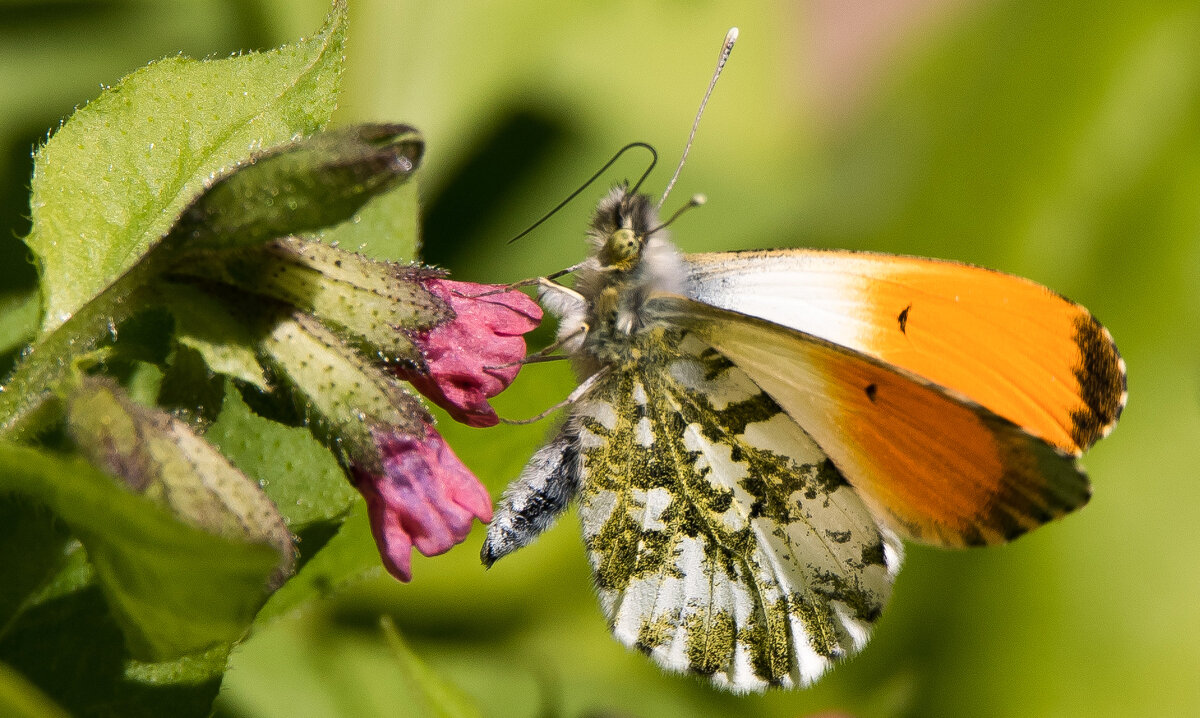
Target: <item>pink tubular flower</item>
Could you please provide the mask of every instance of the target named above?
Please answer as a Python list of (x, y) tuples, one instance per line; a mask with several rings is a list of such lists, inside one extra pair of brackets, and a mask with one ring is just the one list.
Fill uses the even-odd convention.
[(486, 523), (492, 519), (492, 504), (488, 492), (452, 451), (441, 436), (426, 421), (423, 437), (396, 433), (374, 432), (381, 459), (382, 476), (353, 467), (354, 484), (366, 500), (372, 531), (384, 565), (393, 576), (405, 583), (411, 580), (411, 551), (413, 547), (428, 557), (443, 553), (467, 538), (473, 519), (477, 518)]
[(447, 411), (455, 420), (473, 427), (486, 427), (498, 424), (498, 418), (488, 399), (498, 394), (512, 382), (521, 367), (518, 363), (525, 355), (524, 334), (537, 327), (542, 317), (541, 308), (525, 294), (498, 286), (452, 281), (437, 276), (420, 280), (426, 289), (448, 303), (455, 313), (455, 318), (427, 330), (415, 333), (411, 336), (422, 351), (427, 370), (401, 370), (396, 372), (429, 399)]

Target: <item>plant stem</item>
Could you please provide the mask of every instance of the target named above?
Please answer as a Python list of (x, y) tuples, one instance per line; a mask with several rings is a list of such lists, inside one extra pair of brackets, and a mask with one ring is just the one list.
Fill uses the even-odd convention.
[(72, 315), (69, 319), (51, 332), (40, 337), (18, 363), (0, 389), (0, 439), (14, 440), (35, 433), (57, 418), (52, 400), (71, 367), (73, 358), (94, 349), (115, 331), (115, 326), (146, 306), (136, 298), (156, 269), (158, 262), (151, 261), (155, 253), (149, 252), (136, 264)]

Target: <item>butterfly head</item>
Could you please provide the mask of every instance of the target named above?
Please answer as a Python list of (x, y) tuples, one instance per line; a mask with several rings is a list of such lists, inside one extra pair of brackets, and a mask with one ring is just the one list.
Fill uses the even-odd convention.
[(653, 202), (647, 195), (630, 192), (627, 185), (617, 185), (598, 205), (591, 223), (590, 235), (600, 266), (606, 271), (626, 272), (635, 269), (641, 262), (648, 242), (655, 236), (660, 225)]
[[(628, 337), (647, 325), (641, 308), (648, 297), (661, 292), (682, 293), (686, 271), (682, 257), (667, 238), (667, 231), (659, 221), (654, 203), (647, 195), (636, 193), (623, 184), (616, 187), (597, 205), (588, 234), (593, 247), (593, 254), (577, 271), (574, 289), (581, 301), (576, 312), (568, 312), (561, 317), (560, 333), (576, 334), (586, 326), (586, 339), (582, 341), (583, 354), (588, 354), (602, 364), (620, 361), (628, 348)], [(587, 365), (584, 370), (599, 368)]]

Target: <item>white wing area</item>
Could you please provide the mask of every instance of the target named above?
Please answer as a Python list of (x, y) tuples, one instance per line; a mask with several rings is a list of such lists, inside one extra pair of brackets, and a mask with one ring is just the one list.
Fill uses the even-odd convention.
[(810, 437), (739, 369), (695, 338), (674, 330), (652, 330), (637, 337), (633, 359), (575, 406), (582, 470), (580, 516), (601, 602), (615, 636), (626, 645), (643, 651), (668, 670), (698, 672), (735, 691), (810, 684), (837, 659), (861, 649), (885, 603), (901, 559), (899, 542), (880, 531), (865, 506)]
[[(868, 352), (878, 332), (878, 324), (873, 307), (871, 292), (891, 260), (905, 259), (889, 255), (811, 250), (779, 250), (712, 253), (685, 255), (688, 271), (684, 292), (688, 297), (711, 305), (761, 318), (826, 339), (841, 345)], [(889, 322), (905, 307), (901, 304), (889, 316)]]

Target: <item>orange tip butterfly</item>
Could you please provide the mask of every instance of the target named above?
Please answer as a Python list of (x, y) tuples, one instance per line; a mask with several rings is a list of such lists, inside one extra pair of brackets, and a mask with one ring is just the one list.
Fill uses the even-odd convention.
[[(862, 649), (887, 600), (902, 559), (902, 539), (951, 548), (1002, 543), (1082, 506), (1090, 496), (1089, 482), (1075, 460), (1112, 429), (1126, 401), (1125, 366), (1109, 333), (1081, 306), (1029, 280), (955, 262), (849, 251), (787, 250), (682, 254), (669, 242), (652, 199), (622, 184), (601, 200), (590, 226), (593, 255), (576, 267), (573, 289), (541, 279), (540, 298), (560, 319), (559, 342), (583, 378), (560, 428), (503, 494), (481, 554), (486, 565), (532, 541), (575, 499), (602, 609), (616, 638), (670, 670), (696, 672), (733, 691), (809, 685), (836, 660)], [(735, 29), (725, 40), (714, 83), (737, 35)]]

